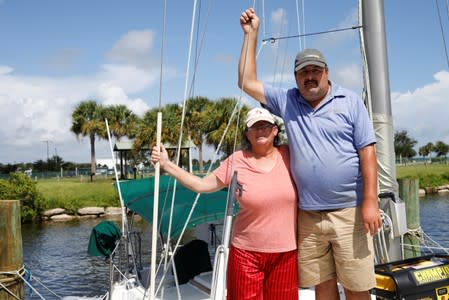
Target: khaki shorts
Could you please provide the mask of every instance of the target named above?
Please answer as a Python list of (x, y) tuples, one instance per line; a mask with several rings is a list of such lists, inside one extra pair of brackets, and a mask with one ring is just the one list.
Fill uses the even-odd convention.
[(331, 211), (306, 211), (299, 209), (298, 214), (298, 266), (300, 287), (310, 287), (326, 281), (335, 278), (346, 288), (353, 291), (366, 291), (374, 287), (376, 283), (375, 278), (372, 235), (365, 232), (359, 208), (347, 208)]

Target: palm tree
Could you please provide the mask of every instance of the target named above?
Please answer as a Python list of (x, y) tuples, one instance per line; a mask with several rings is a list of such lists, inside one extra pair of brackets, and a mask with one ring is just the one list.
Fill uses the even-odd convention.
[(203, 145), (205, 141), (205, 134), (204, 129), (206, 121), (208, 118), (207, 112), (212, 104), (212, 101), (205, 97), (194, 97), (196, 98), (191, 98), (186, 101), (186, 112), (185, 123), (188, 133), (188, 137), (195, 145), (198, 149), (199, 160), (199, 171), (202, 172), (204, 171), (203, 155)]
[[(129, 136), (132, 131), (133, 126), (136, 126), (138, 117), (129, 109), (124, 105), (111, 105), (104, 108), (104, 115), (108, 122), (111, 133), (111, 135), (115, 137), (118, 142), (121, 138), (125, 136)], [(124, 152), (120, 152), (120, 169), (121, 179), (126, 178), (128, 172), (124, 170), (128, 170), (128, 162), (134, 155), (131, 157), (129, 157), (130, 152), (126, 151)], [(123, 158), (125, 163), (123, 164)], [(136, 165), (135, 161), (133, 165)]]
[(437, 141), (435, 144), (433, 151), (435, 152), (437, 157), (444, 157), (444, 159), (446, 159), (446, 155), (449, 151), (449, 145), (448, 145), (441, 141)]
[[(433, 143), (428, 142), (425, 146), (420, 147), (418, 153), (419, 151), (419, 155), (423, 157), (428, 157), (432, 151), (433, 151), (434, 147)], [(427, 160), (426, 159), (425, 164), (427, 164)]]
[(141, 119), (137, 119), (135, 125), (131, 129), (129, 137), (134, 139), (133, 150), (141, 153), (145, 149), (150, 149), (155, 140), (156, 134), (156, 128), (158, 108), (154, 108), (147, 111)]
[(78, 139), (80, 135), (89, 137), (91, 154), (91, 182), (96, 172), (95, 138), (98, 137), (105, 138), (106, 134), (104, 119), (104, 107), (100, 104), (99, 104), (94, 100), (87, 100), (78, 104), (72, 114), (72, 122), (71, 131), (76, 134)]
[(406, 130), (403, 130), (395, 132), (394, 137), (394, 147), (396, 154), (400, 161), (404, 158), (408, 159), (415, 156), (417, 152), (412, 148), (416, 145), (417, 141), (409, 136), (407, 131)]
[[(207, 136), (206, 139), (208, 143), (213, 145), (217, 148), (224, 133), (227, 125), (229, 122), (233, 111), (236, 105), (237, 101), (235, 98), (221, 98), (205, 112), (208, 117), (205, 123), (205, 128)], [(240, 111), (240, 119), (238, 129), (234, 118), (227, 132), (222, 143), (224, 156), (228, 156), (234, 152), (234, 142), (238, 145), (241, 143), (244, 126), (243, 121), (249, 108), (247, 106), (243, 105)], [(237, 113), (233, 116), (237, 118)]]
[(136, 126), (138, 117), (129, 109), (124, 105), (113, 105), (105, 107), (105, 111), (104, 114), (108, 121), (109, 127), (112, 135), (119, 141), (122, 137), (130, 135), (133, 130), (133, 126)]
[(176, 104), (168, 104), (161, 109), (157, 108), (153, 108), (145, 113), (142, 119), (136, 121), (136, 125), (131, 129), (130, 138), (134, 138), (134, 142), (133, 147), (135, 151), (141, 151), (146, 148), (150, 150), (156, 140), (157, 118), (157, 113), (161, 110), (163, 119), (162, 124), (161, 140), (168, 143), (175, 144), (178, 142), (180, 126), (180, 120), (182, 111), (180, 106)]

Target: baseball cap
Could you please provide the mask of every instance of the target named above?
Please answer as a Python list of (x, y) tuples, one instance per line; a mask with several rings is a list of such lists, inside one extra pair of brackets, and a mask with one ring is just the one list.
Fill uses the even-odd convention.
[(295, 60), (295, 65), (294, 70), (295, 72), (307, 66), (311, 65), (315, 65), (324, 68), (327, 64), (325, 59), (321, 52), (315, 49), (305, 49), (297, 54)]
[(245, 121), (246, 127), (250, 127), (259, 121), (264, 121), (268, 122), (272, 124), (275, 124), (275, 120), (273, 116), (267, 109), (261, 108), (257, 107), (259, 108), (254, 108), (249, 111), (248, 112)]

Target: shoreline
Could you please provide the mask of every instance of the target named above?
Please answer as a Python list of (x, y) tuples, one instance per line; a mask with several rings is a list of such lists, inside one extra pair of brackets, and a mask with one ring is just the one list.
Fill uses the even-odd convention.
[(106, 218), (121, 218), (121, 214), (122, 212), (120, 207), (105, 207), (107, 208), (99, 207), (85, 207), (77, 210), (75, 214), (69, 212), (65, 209), (61, 208), (56, 208), (44, 211), (42, 215), (41, 214), (42, 221), (68, 221), (80, 219)]

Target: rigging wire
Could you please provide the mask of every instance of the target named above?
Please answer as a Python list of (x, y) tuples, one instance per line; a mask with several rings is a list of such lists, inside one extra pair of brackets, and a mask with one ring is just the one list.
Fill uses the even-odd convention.
[(446, 12), (449, 18), (449, 0), (446, 0), (445, 4), (446, 2)]
[[(211, 2), (214, 0), (212, 0), (207, 3), (209, 3), (208, 7), (208, 11), (201, 38), (199, 42), (198, 43), (198, 38), (200, 35), (200, 22), (198, 22), (197, 29), (197, 33), (196, 35), (197, 39), (195, 43), (195, 48), (194, 65), (191, 83), (189, 93), (190, 97), (194, 97), (194, 87), (196, 79), (196, 74), (199, 63), (199, 59), (201, 54), (201, 50), (203, 49), (203, 44), (205, 39), (206, 33), (206, 31), (210, 17), (212, 9), (212, 7)], [(201, 7), (201, 0), (200, 3), (200, 7), (198, 10), (198, 18), (200, 21)]]
[[(205, 24), (204, 25), (204, 29), (202, 33), (201, 40), (196, 42), (196, 46), (195, 51), (196, 52), (195, 57), (195, 61), (193, 70), (192, 79), (189, 92), (190, 97), (194, 97), (194, 86), (196, 79), (196, 74), (201, 54), (201, 50), (203, 49), (203, 44), (205, 39), (206, 33), (206, 31), (210, 17), (212, 9), (212, 5), (210, 3), (213, 1), (209, 1), (208, 11)], [(197, 36), (199, 36), (199, 21), (198, 23)]]
[[(190, 34), (188, 55), (187, 64), (186, 76), (183, 101), (182, 110), (181, 120), (179, 134), (176, 158), (176, 165), (179, 164), (183, 137), (183, 127), (185, 119), (186, 109), (186, 103), (189, 86), (188, 82), (189, 82), (190, 67), (192, 52), (192, 48), (195, 25), (195, 20), (197, 5), (197, 0), (195, 0), (193, 4), (192, 19)], [(170, 241), (172, 224), (173, 218), (174, 205), (176, 197), (177, 180), (175, 178), (174, 182), (174, 186), (172, 196), (170, 212), (168, 227), (167, 238), (167, 242)], [(165, 274), (168, 269), (165, 262), (164, 266)], [(166, 247), (167, 254), (164, 256), (167, 257), (168, 255), (168, 251), (169, 247)], [(172, 261), (173, 255), (171, 259)]]
[(363, 77), (364, 83), (364, 88), (362, 92), (363, 99), (367, 108), (370, 119), (373, 120), (372, 103), (371, 92), (371, 88), (370, 90), (371, 85), (369, 75), (369, 67), (367, 62), (367, 58), (364, 39), (365, 39), (364, 34), (362, 28), (363, 24), (362, 9), (362, 4), (360, 0), (358, 2), (358, 21), (360, 25), (359, 28), (359, 43), (362, 62)]
[(161, 109), (162, 103), (162, 98), (163, 74), (163, 62), (165, 45), (166, 27), (166, 17), (167, 5), (167, 1), (165, 0), (164, 3), (163, 25), (162, 35), (161, 52), (160, 74), (159, 91), (159, 109)]
[[(305, 0), (302, 0), (302, 19), (301, 17), (302, 21), (302, 31), (304, 34), (306, 30), (305, 23)], [(306, 47), (306, 40), (304, 35), (303, 40), (303, 46), (305, 50)]]
[[(156, 133), (156, 145), (160, 145), (161, 141), (162, 121), (162, 114), (161, 110), (162, 102), (162, 91), (163, 63), (163, 59), (165, 44), (166, 27), (167, 7), (167, 0), (164, 1), (163, 20), (163, 29), (161, 49), (160, 81), (159, 106), (159, 110), (157, 114)], [(145, 290), (145, 295), (148, 291), (149, 293), (150, 300), (155, 299), (156, 267), (157, 243), (157, 237), (158, 231), (157, 226), (152, 226), (151, 260), (150, 267), (150, 283), (149, 288)], [(153, 224), (158, 224), (158, 216), (160, 173), (160, 164), (159, 162), (155, 164), (155, 173), (153, 204)]]
[(445, 52), (446, 60), (449, 68), (449, 59), (447, 47), (445, 38), (444, 33), (444, 31), (441, 16), (439, 6), (438, 4), (438, 0), (435, 0), (436, 7), (438, 15), (441, 32), (444, 48)]
[[(298, 33), (300, 35), (303, 33), (304, 29), (305, 28), (301, 26), (299, 15), (299, 4), (298, 0), (296, 0), (295, 5), (296, 3), (296, 19), (297, 23)], [(298, 40), (299, 46), (299, 48), (300, 52), (303, 48), (302, 47), (302, 40), (300, 36)], [(301, 6), (303, 18), (303, 23), (304, 21), (304, 0), (302, 0), (302, 4)]]
[(335, 32), (339, 32), (344, 31), (353, 30), (361, 28), (361, 27), (362, 26), (358, 25), (356, 26), (348, 27), (330, 30), (321, 31), (317, 32), (300, 34), (296, 35), (287, 36), (273, 37), (263, 39), (262, 42), (274, 42), (278, 40), (288, 39), (293, 38), (310, 36), (326, 34)]

